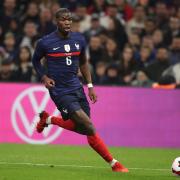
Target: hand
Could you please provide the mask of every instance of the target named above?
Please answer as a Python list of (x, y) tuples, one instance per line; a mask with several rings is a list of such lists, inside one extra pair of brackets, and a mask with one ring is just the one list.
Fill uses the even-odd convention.
[(88, 94), (90, 99), (93, 103), (93, 105), (96, 101), (97, 103), (97, 96), (93, 88), (89, 88), (88, 91), (89, 89), (89, 93)]
[(55, 86), (55, 81), (47, 76), (48, 75), (44, 75), (42, 78), (42, 81), (46, 88), (49, 89)]

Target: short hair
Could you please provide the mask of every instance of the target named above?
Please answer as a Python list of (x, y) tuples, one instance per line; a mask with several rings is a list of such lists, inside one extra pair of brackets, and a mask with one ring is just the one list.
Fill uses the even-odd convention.
[(61, 8), (57, 10), (55, 14), (55, 17), (58, 19), (62, 14), (66, 13), (70, 13), (71, 14), (70, 10), (66, 8)]

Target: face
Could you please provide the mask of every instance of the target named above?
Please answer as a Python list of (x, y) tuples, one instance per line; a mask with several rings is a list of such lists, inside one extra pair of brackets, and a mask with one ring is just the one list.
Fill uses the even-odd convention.
[(152, 37), (144, 37), (142, 40), (142, 46), (146, 46), (152, 50), (153, 48), (154, 50), (154, 45)]
[(133, 55), (133, 50), (130, 48), (125, 48), (123, 52), (123, 57), (125, 61), (130, 61), (132, 59)]
[(40, 14), (41, 21), (51, 21), (52, 19), (52, 15), (50, 9), (46, 8), (42, 10)]
[(21, 62), (25, 62), (29, 61), (30, 56), (30, 52), (25, 48), (21, 48), (20, 53), (20, 60)]
[(171, 48), (175, 50), (179, 50), (180, 52), (180, 38), (174, 38), (172, 42)]
[(148, 57), (149, 59), (150, 53), (150, 49), (148, 48), (142, 48), (140, 52), (141, 60), (143, 61), (147, 61)]
[(98, 65), (97, 63), (96, 70), (96, 74), (99, 76), (103, 76), (105, 74), (106, 66), (104, 63), (99, 63)]
[(162, 3), (160, 3), (156, 5), (156, 14), (159, 16), (164, 16), (165, 15), (166, 17), (167, 13), (167, 9), (166, 4)]
[(155, 27), (156, 27), (154, 22), (150, 21), (146, 21), (145, 26), (146, 32), (151, 33), (154, 31)]
[(76, 15), (83, 18), (84, 17), (86, 16), (87, 12), (87, 11), (86, 7), (77, 7), (76, 11)]
[(7, 47), (11, 47), (15, 45), (15, 40), (14, 36), (10, 36), (6, 38), (5, 37), (4, 43)]
[(179, 19), (175, 17), (171, 17), (170, 20), (170, 24), (169, 24), (171, 29), (174, 30), (179, 30), (180, 26), (180, 20)]
[(105, 4), (105, 0), (95, 0), (95, 1), (98, 6), (103, 6)]
[(168, 52), (165, 48), (161, 48), (157, 51), (157, 55), (156, 56), (159, 61), (163, 61), (167, 59), (168, 59)]
[(144, 8), (140, 6), (136, 8), (135, 11), (135, 16), (137, 19), (141, 19), (144, 18), (145, 14)]
[(116, 17), (118, 11), (116, 7), (108, 7), (108, 8), (107, 12), (110, 17)]
[(126, 0), (115, 0), (115, 4), (118, 6), (120, 6), (124, 5), (125, 1)]
[(5, 0), (4, 3), (4, 7), (7, 9), (11, 10), (15, 8), (16, 6), (16, 0)]
[(38, 15), (38, 7), (36, 3), (30, 3), (28, 7), (27, 13), (28, 15), (33, 17), (34, 16)]
[(112, 52), (116, 50), (117, 46), (116, 42), (112, 39), (108, 39), (106, 45), (106, 47), (107, 51)]
[(129, 40), (129, 43), (132, 45), (140, 45), (140, 39), (138, 35), (136, 34), (132, 34), (128, 36)]
[(24, 30), (25, 34), (29, 37), (32, 37), (37, 34), (37, 30), (36, 25), (32, 22), (27, 22), (25, 25)]
[(100, 23), (98, 19), (93, 19), (91, 22), (91, 27), (94, 29), (98, 28), (100, 25)]
[(11, 64), (6, 64), (8, 65), (2, 65), (1, 69), (1, 73), (5, 75), (8, 75), (11, 71)]
[(98, 50), (101, 46), (101, 41), (99, 37), (91, 37), (90, 41), (90, 45), (91, 49), (96, 50)]
[(140, 81), (146, 81), (148, 79), (145, 73), (141, 71), (140, 70), (137, 74), (137, 80)]
[(71, 13), (64, 13), (60, 15), (56, 20), (57, 25), (59, 30), (64, 33), (67, 33), (71, 31), (72, 19), (72, 17)]
[(156, 44), (161, 43), (163, 40), (163, 35), (162, 31), (158, 30), (156, 30), (153, 34), (152, 38), (155, 45)]
[(60, 7), (59, 3), (57, 2), (56, 2), (52, 3), (52, 5), (50, 6), (50, 10), (53, 15), (55, 11), (56, 13)]
[(118, 72), (117, 69), (111, 68), (109, 70), (108, 68), (107, 75), (112, 78), (113, 78), (118, 76)]
[(18, 28), (18, 24), (16, 20), (11, 20), (10, 23), (10, 27), (12, 30), (16, 30)]

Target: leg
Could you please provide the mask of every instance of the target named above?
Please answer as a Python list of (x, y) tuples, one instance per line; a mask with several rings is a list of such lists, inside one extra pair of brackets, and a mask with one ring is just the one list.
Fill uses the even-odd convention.
[(76, 131), (81, 133), (82, 134), (87, 135), (87, 139), (89, 144), (95, 151), (101, 155), (103, 159), (109, 163), (114, 159), (112, 157), (106, 146), (98, 135), (97, 133), (96, 135), (95, 129), (92, 123), (89, 118), (83, 110), (80, 110), (75, 112), (71, 115), (71, 119), (75, 122), (76, 126)]
[(117, 160), (113, 159), (113, 158), (109, 151), (107, 147), (96, 132), (94, 127), (88, 116), (86, 114), (82, 109), (76, 111), (71, 114), (71, 120), (64, 121), (62, 118), (56, 117), (48, 117), (49, 115), (45, 111), (41, 113), (42, 115), (40, 120), (37, 125), (37, 130), (39, 133), (43, 131), (43, 130), (47, 125), (48, 124), (52, 124), (52, 123), (54, 120), (57, 126), (63, 127), (63, 126), (70, 130), (77, 132), (84, 135), (87, 135), (87, 139), (90, 146), (107, 162), (111, 165), (113, 171), (118, 172), (128, 172), (128, 169), (122, 166)]
[(83, 135), (91, 135), (95, 133), (95, 129), (92, 124), (88, 117), (81, 108), (80, 110), (76, 111), (70, 115), (70, 119), (66, 120), (63, 120), (63, 118), (55, 116), (49, 116), (48, 113), (44, 112), (45, 114), (46, 124), (50, 124), (57, 125), (65, 129), (73, 131)]
[(86, 113), (81, 109), (76, 111), (70, 115), (70, 119), (74, 122), (75, 126), (75, 132), (77, 132), (84, 135), (94, 135), (95, 133), (95, 129), (92, 123)]
[(62, 97), (55, 97), (51, 94), (50, 94), (52, 99), (61, 113), (62, 117), (54, 117), (54, 116), (47, 118), (50, 120), (46, 123), (48, 124), (52, 124), (57, 125), (66, 129), (69, 130), (76, 132), (80, 134), (86, 135), (90, 135), (94, 133), (95, 133), (95, 129), (93, 126), (91, 121), (90, 121), (88, 116), (90, 116), (90, 109), (89, 104), (86, 98), (83, 88), (81, 88), (70, 94), (68, 94)]
[(44, 127), (48, 121), (48, 125), (49, 124), (55, 124), (59, 126), (76, 132), (85, 135), (87, 135), (87, 139), (90, 146), (107, 162), (111, 165), (113, 171), (124, 172), (128, 172), (128, 169), (123, 167), (117, 160), (113, 159), (113, 158), (109, 151), (107, 147), (96, 132), (94, 127), (89, 117), (90, 117), (90, 111), (89, 104), (86, 98), (84, 93), (81, 91), (74, 95), (69, 95), (65, 97), (64, 98), (64, 102), (62, 98), (60, 102), (56, 104), (62, 105), (63, 103), (63, 107), (61, 106), (57, 106), (61, 113), (64, 118), (64, 119), (68, 119), (67, 121), (63, 121), (63, 119), (58, 117), (59, 118), (55, 117), (48, 118), (45, 122), (45, 123)]
[(95, 129), (91, 122), (86, 114), (82, 109), (81, 109), (74, 112), (70, 115), (70, 119), (66, 120), (62, 120), (64, 119), (60, 117), (50, 116), (49, 115), (49, 114), (45, 112), (43, 112), (46, 120), (46, 124), (51, 124), (58, 125), (58, 126), (63, 128), (69, 130), (76, 132), (83, 135), (93, 135), (95, 133)]
[(104, 143), (103, 141), (95, 131), (95, 129), (92, 123), (86, 113), (81, 109), (79, 111), (75, 111), (71, 116), (71, 119), (75, 122), (76, 126), (76, 131), (81, 133), (87, 135), (87, 139), (89, 144), (103, 159), (111, 165), (113, 171), (118, 172), (128, 172), (128, 169), (126, 168), (117, 161), (118, 160), (113, 159), (113, 158), (107, 147)]
[(83, 110), (79, 110), (72, 114), (71, 118), (76, 124), (77, 125), (76, 128), (78, 130), (82, 133), (86, 135), (87, 135), (87, 139), (90, 146), (106, 160), (104, 161), (111, 162), (113, 159), (106, 146), (97, 134), (96, 135), (95, 129), (92, 123), (89, 118), (84, 112)]
[(49, 116), (49, 114), (45, 111), (43, 111), (39, 114), (40, 118), (40, 119), (36, 126), (36, 129), (38, 133), (41, 133), (44, 129), (46, 127), (50, 124), (57, 125), (60, 127), (61, 127), (68, 130), (74, 131), (75, 127), (75, 125), (73, 121), (71, 120), (64, 121), (61, 117)]
[[(93, 135), (95, 132), (95, 130), (91, 122), (92, 121), (89, 121), (87, 116), (81, 109), (73, 113), (71, 119), (65, 120), (64, 121), (61, 117), (53, 116), (49, 116), (49, 114), (48, 113), (44, 111), (41, 113), (40, 114), (40, 120), (38, 123), (36, 128), (39, 133), (41, 133), (44, 129), (46, 127), (51, 124), (56, 125), (65, 129), (73, 131), (83, 135)], [(81, 122), (82, 120), (83, 122), (83, 123)]]

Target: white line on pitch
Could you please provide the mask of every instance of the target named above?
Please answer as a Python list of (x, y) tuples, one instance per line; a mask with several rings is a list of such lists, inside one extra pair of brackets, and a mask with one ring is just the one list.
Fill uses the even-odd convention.
[[(50, 164), (38, 163), (22, 162), (24, 163), (18, 162), (0, 162), (1, 165), (20, 165), (35, 166), (42, 166), (57, 167), (66, 167), (81, 168), (99, 168), (106, 169), (107, 167), (94, 166), (80, 165), (72, 165), (68, 164), (70, 165), (66, 164), (68, 165), (62, 164)], [(170, 169), (159, 169), (143, 168), (130, 168), (128, 169), (137, 170), (153, 171), (170, 171)]]

